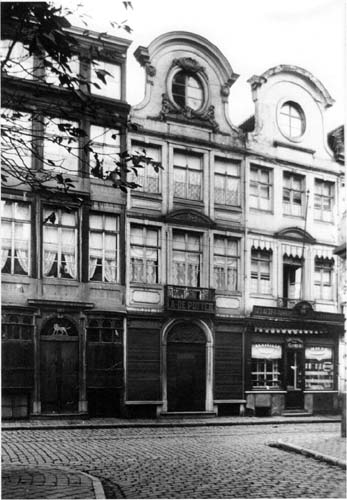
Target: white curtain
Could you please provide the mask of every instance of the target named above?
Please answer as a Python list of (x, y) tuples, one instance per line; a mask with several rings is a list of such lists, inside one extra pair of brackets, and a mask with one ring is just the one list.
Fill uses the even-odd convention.
[(28, 274), (29, 269), (28, 264), (29, 264), (28, 257), (28, 250), (21, 250), (17, 249), (16, 252), (17, 257), (20, 264), (24, 272)]
[(67, 272), (73, 279), (77, 279), (77, 272), (75, 255), (74, 254), (70, 254), (64, 253), (66, 268)]
[(74, 279), (78, 278), (77, 277), (76, 254), (75, 233), (75, 229), (62, 229), (62, 240), (61, 247), (62, 259), (65, 258), (66, 269), (68, 274)]
[(7, 260), (9, 253), (10, 248), (3, 248), (1, 252), (1, 269), (3, 269), (7, 261)]
[(93, 278), (96, 268), (97, 262), (97, 258), (91, 257), (90, 255), (89, 260), (89, 280)]
[(43, 275), (46, 276), (48, 275), (52, 268), (57, 254), (55, 251), (44, 250), (43, 269)]
[(277, 359), (281, 359), (282, 355), (282, 347), (281, 345), (271, 344), (253, 344), (252, 347), (252, 358), (255, 359), (265, 359), (270, 360)]
[(109, 260), (105, 259), (105, 270), (104, 268), (105, 280), (108, 282), (115, 282), (116, 280), (116, 261), (114, 260)]

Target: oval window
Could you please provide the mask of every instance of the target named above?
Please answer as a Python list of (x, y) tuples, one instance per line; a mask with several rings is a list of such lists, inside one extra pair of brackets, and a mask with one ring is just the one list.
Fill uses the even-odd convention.
[(175, 104), (182, 108), (188, 107), (195, 111), (199, 110), (203, 104), (204, 95), (202, 86), (199, 80), (194, 76), (190, 75), (183, 71), (179, 71), (174, 75), (172, 85), (172, 96)]
[(281, 131), (287, 138), (292, 139), (296, 139), (302, 136), (305, 130), (305, 119), (304, 114), (300, 106), (293, 102), (289, 101), (283, 104), (280, 110), (279, 115), (279, 126)]

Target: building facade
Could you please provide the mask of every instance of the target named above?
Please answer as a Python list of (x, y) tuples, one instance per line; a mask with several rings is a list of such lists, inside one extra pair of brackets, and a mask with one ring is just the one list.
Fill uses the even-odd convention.
[[(145, 72), (145, 98), (130, 111), (125, 99), (125, 62), (129, 42), (112, 36), (101, 42), (97, 34), (71, 30), (80, 39), (81, 53), (75, 56), (77, 71), (89, 78), (91, 57), (113, 76), (110, 86), (92, 89), (86, 106), (74, 101), (74, 93), (59, 87), (50, 74), (38, 79), (6, 74), (3, 84), (3, 107), (17, 109), (12, 90), (25, 97), (22, 112), (35, 115), (31, 123), (40, 123), (53, 102), (59, 106), (52, 117), (81, 123), (88, 137), (79, 139), (78, 154), (57, 159), (70, 162), (79, 203), (69, 211), (62, 196), (50, 199), (10, 184), (3, 188), (2, 290), (3, 294), (3, 418), (63, 414), (147, 416), (194, 413), (223, 415), (242, 414), (275, 415), (294, 410), (307, 413), (338, 411), (339, 349), (343, 333), (343, 317), (337, 303), (337, 220), (343, 169), (329, 148), (323, 113), (334, 102), (322, 84), (305, 70), (292, 66), (279, 66), (249, 80), (256, 113), (239, 127), (232, 125), (227, 112), (237, 75), (219, 49), (199, 35), (178, 31), (162, 34), (147, 47), (139, 47), (134, 55)], [(125, 194), (107, 182), (89, 176), (94, 161), (84, 142), (91, 139), (95, 151), (114, 153), (126, 149), (145, 158), (130, 179), (141, 186)], [(128, 115), (136, 127), (124, 137)], [(47, 155), (58, 155), (43, 144)], [(109, 138), (120, 133), (116, 143)], [(37, 157), (32, 166), (40, 168)]]

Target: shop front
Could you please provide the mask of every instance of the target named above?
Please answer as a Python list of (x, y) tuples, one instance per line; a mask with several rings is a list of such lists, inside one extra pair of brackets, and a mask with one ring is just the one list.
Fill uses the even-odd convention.
[(246, 355), (247, 360), (246, 383), (246, 408), (248, 412), (260, 415), (278, 415), (288, 413), (333, 413), (338, 411), (338, 389), (337, 385), (338, 369), (338, 349), (339, 337), (343, 331), (343, 315), (314, 311), (309, 303), (302, 302), (292, 309), (254, 306), (248, 328)]

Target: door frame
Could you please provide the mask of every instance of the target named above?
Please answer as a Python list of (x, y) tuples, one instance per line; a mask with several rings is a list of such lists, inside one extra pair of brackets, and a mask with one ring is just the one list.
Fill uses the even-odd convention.
[(167, 344), (168, 336), (172, 329), (180, 324), (192, 324), (198, 327), (205, 334), (206, 340), (205, 346), (206, 360), (206, 376), (205, 399), (205, 411), (214, 411), (213, 396), (213, 376), (214, 372), (213, 367), (213, 347), (214, 345), (212, 331), (203, 320), (193, 320), (186, 318), (182, 319), (171, 319), (163, 327), (161, 335), (161, 375), (162, 397), (162, 408), (160, 412), (168, 412), (167, 383)]
[[(304, 406), (304, 347), (302, 343), (301, 346), (291, 347), (290, 348), (287, 343), (285, 351), (285, 389), (287, 392), (285, 400), (285, 405), (286, 409), (297, 408), (303, 408)], [(294, 375), (295, 387), (288, 389), (288, 383), (291, 367), (288, 361), (288, 356), (289, 352), (295, 356), (296, 360), (295, 364), (296, 368), (301, 368), (300, 373), (296, 372)], [(298, 406), (292, 406), (289, 402), (288, 394), (297, 395), (298, 402)]]

